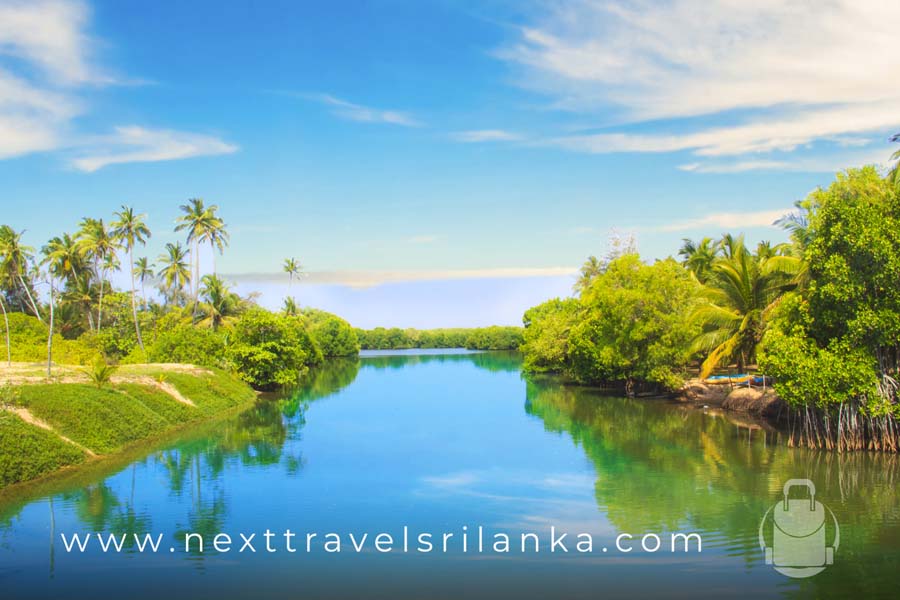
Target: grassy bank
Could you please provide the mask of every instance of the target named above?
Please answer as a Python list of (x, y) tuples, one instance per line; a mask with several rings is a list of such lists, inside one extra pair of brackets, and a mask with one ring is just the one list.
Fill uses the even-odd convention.
[(132, 365), (119, 370), (111, 381), (101, 387), (89, 384), (87, 374), (76, 368), (59, 368), (57, 376), (50, 380), (40, 377), (32, 366), (20, 364), (0, 369), (0, 381), (8, 382), (0, 395), (0, 487), (37, 478), (66, 466), (78, 464), (98, 456), (114, 454), (138, 442), (154, 438), (190, 423), (206, 420), (232, 408), (250, 403), (256, 395), (250, 387), (222, 371), (198, 368), (187, 365)]

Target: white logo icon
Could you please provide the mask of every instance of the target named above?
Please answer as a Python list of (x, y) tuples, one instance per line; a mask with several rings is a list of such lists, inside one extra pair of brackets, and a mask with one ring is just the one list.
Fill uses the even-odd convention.
[[(791, 578), (806, 578), (821, 572), (834, 561), (834, 555), (839, 546), (840, 534), (838, 523), (832, 511), (815, 499), (816, 490), (813, 482), (807, 479), (790, 479), (785, 483), (783, 491), (783, 501), (771, 506), (761, 521), (758, 534), (760, 547), (764, 550), (766, 564), (771, 564), (779, 572)], [(826, 543), (826, 510), (834, 524), (833, 546), (828, 547)], [(772, 542), (771, 546), (766, 545), (764, 530), (770, 513), (773, 513)], [(808, 488), (809, 498), (789, 498), (789, 491), (793, 488)]]

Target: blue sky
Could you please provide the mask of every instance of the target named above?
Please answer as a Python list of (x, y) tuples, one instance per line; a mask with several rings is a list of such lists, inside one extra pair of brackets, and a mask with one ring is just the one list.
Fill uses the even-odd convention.
[(108, 216), (124, 202), (147, 214), (155, 234), (145, 253), (154, 258), (171, 234), (178, 205), (194, 195), (219, 205), (232, 233), (232, 245), (217, 264), (243, 291), (262, 289), (264, 305), (277, 306), (286, 292), (284, 282), (272, 281), (284, 257), (298, 256), (310, 273), (292, 292), (302, 301), (340, 312), (359, 325), (435, 326), (518, 322), (525, 306), (570, 291), (573, 271), (589, 254), (603, 254), (610, 229), (633, 233), (647, 259), (674, 254), (681, 238), (744, 231), (750, 239), (784, 239), (771, 222), (815, 186), (828, 184), (837, 168), (888, 161), (890, 134), (900, 130), (900, 90), (889, 75), (900, 69), (900, 6), (885, 2), (838, 0), (813, 7), (772, 1), (648, 2), (236, 2), (0, 1), (0, 220), (26, 232), (27, 243), (38, 247), (53, 234), (73, 230), (82, 215)]

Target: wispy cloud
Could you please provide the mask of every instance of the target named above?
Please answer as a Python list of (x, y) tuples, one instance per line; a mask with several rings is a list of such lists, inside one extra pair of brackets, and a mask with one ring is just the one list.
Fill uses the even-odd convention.
[(774, 226), (775, 221), (792, 211), (792, 209), (779, 209), (773, 210), (746, 212), (716, 213), (701, 217), (674, 222), (653, 228), (657, 231), (685, 231), (715, 227), (724, 229), (735, 228), (768, 227)]
[(85, 172), (93, 172), (108, 165), (139, 162), (154, 162), (235, 153), (239, 148), (214, 136), (170, 130), (157, 130), (147, 129), (137, 126), (117, 127), (114, 135), (104, 138), (93, 143), (86, 154), (71, 161), (74, 167)]
[[(368, 288), (384, 284), (409, 282), (472, 279), (494, 279), (540, 277), (554, 277), (572, 275), (577, 272), (577, 267), (549, 267), (529, 268), (450, 269), (439, 270), (355, 271), (350, 270), (316, 271), (309, 272), (303, 284), (340, 285), (356, 288)], [(281, 273), (242, 273), (225, 275), (231, 280), (238, 282), (286, 282), (286, 276)]]
[(466, 143), (472, 143), (506, 141), (517, 141), (523, 139), (523, 136), (514, 132), (498, 129), (484, 129), (480, 130), (469, 130), (450, 133), (450, 137), (456, 141)]
[(329, 94), (318, 94), (287, 92), (278, 92), (283, 94), (314, 101), (330, 107), (333, 114), (341, 118), (359, 122), (388, 124), (409, 127), (420, 127), (422, 123), (409, 114), (401, 111), (380, 109), (353, 103)]
[[(786, 3), (776, 0), (754, 2), (673, 0), (650, 4), (644, 0), (616, 0), (601, 3), (585, 1), (549, 5), (553, 10), (522, 30), (518, 40), (497, 54), (519, 68), (521, 84), (550, 96), (554, 106), (591, 115), (599, 108), (624, 123), (666, 119), (680, 123), (677, 133), (612, 132), (559, 137), (539, 142), (581, 152), (689, 152), (705, 157), (796, 151), (820, 140), (846, 146), (848, 140), (863, 142), (862, 135), (881, 134), (900, 126), (900, 86), (883, 74), (900, 70), (900, 4), (871, 0), (834, 0), (827, 3)], [(716, 127), (698, 126), (690, 117), (721, 114)], [(791, 159), (755, 163), (770, 168), (791, 168)]]
[(418, 235), (410, 237), (407, 242), (411, 244), (428, 244), (433, 243), (441, 239), (441, 236), (429, 234), (423, 235)]
[(87, 33), (91, 13), (86, 4), (77, 0), (34, 0), (28, 2), (0, 1), (0, 158), (9, 158), (37, 152), (65, 149), (73, 151), (79, 156), (71, 163), (77, 168), (88, 173), (114, 163), (165, 160), (234, 152), (237, 147), (209, 136), (170, 130), (152, 130), (134, 126), (117, 127), (113, 136), (86, 135), (74, 129), (75, 118), (90, 112), (90, 107), (83, 97), (89, 90), (110, 85), (134, 84), (136, 80), (115, 76), (101, 67), (95, 55), (97, 44)]

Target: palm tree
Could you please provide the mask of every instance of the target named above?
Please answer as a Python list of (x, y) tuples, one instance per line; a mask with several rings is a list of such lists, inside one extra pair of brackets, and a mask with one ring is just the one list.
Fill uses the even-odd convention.
[[(889, 178), (893, 181), (895, 185), (900, 186), (900, 150), (896, 150), (891, 156), (891, 160), (898, 161), (892, 168), (889, 173)], [(891, 142), (900, 143), (900, 133), (893, 135), (890, 139)]]
[(142, 303), (145, 310), (147, 306), (145, 288), (146, 280), (152, 280), (156, 273), (153, 270), (154, 264), (149, 262), (148, 257), (140, 257), (135, 261), (135, 265), (132, 272), (137, 279), (141, 286)]
[(768, 265), (769, 258), (756, 256), (747, 250), (742, 236), (728, 240), (729, 256), (719, 258), (713, 263), (709, 279), (703, 290), (706, 301), (696, 308), (691, 318), (703, 325), (703, 331), (694, 342), (694, 350), (709, 353), (701, 366), (701, 377), (706, 377), (718, 366), (734, 359), (740, 372), (754, 359), (756, 349), (764, 332), (766, 318), (777, 301), (790, 285), (790, 279), (787, 274)]
[[(11, 356), (10, 333), (8, 315), (3, 297), (2, 287), (0, 289), (0, 310), (2, 310), (5, 326), (5, 336), (7, 355), (7, 362), (8, 366), (11, 366)], [(0, 273), (0, 278), (2, 278), (2, 273)]]
[(15, 290), (19, 285), (24, 291), (31, 309), (40, 322), (44, 323), (42, 317), (32, 294), (30, 283), (26, 281), (25, 276), (28, 271), (28, 265), (34, 252), (33, 248), (21, 244), (21, 237), (24, 232), (17, 232), (7, 225), (1, 225), (0, 230), (0, 268), (4, 273), (11, 290)]
[(102, 313), (104, 290), (106, 286), (106, 275), (115, 258), (115, 254), (118, 246), (118, 241), (111, 231), (107, 228), (102, 219), (84, 218), (81, 223), (78, 236), (82, 254), (92, 262), (95, 275), (99, 284), (99, 294), (96, 331), (100, 333), (102, 326)]
[(297, 316), (299, 313), (299, 308), (294, 297), (289, 296), (284, 299), (283, 306), (282, 310), (285, 315), (290, 316)]
[(230, 236), (227, 231), (224, 221), (215, 214), (218, 209), (218, 205), (212, 205), (206, 210), (209, 214), (209, 218), (202, 238), (209, 242), (211, 250), (212, 266), (212, 274), (216, 275), (216, 266), (215, 255), (217, 249), (220, 255), (224, 253), (224, 249), (228, 246), (230, 240)]
[(138, 344), (142, 351), (144, 350), (137, 314), (136, 290), (135, 281), (135, 267), (133, 251), (136, 244), (145, 245), (147, 239), (151, 237), (151, 233), (145, 222), (145, 214), (136, 215), (132, 208), (123, 205), (120, 211), (113, 215), (118, 219), (112, 223), (113, 233), (124, 245), (129, 257), (131, 281), (131, 299), (133, 318)]
[(704, 283), (708, 278), (713, 264), (717, 257), (718, 248), (717, 244), (712, 238), (704, 237), (698, 244), (687, 238), (683, 238), (681, 247), (677, 254), (683, 258), (682, 264), (697, 277), (698, 281)]
[(165, 253), (160, 256), (158, 260), (162, 266), (157, 275), (162, 279), (164, 289), (171, 292), (171, 296), (167, 295), (167, 300), (170, 296), (174, 298), (178, 291), (183, 289), (186, 284), (190, 283), (191, 279), (191, 275), (187, 258), (187, 250), (179, 243), (167, 243), (165, 249)]
[(574, 286), (574, 290), (579, 293), (583, 293), (590, 285), (595, 278), (602, 274), (604, 267), (603, 263), (595, 256), (591, 254), (580, 269), (579, 277)]
[(54, 330), (55, 304), (55, 278), (65, 279), (73, 269), (70, 261), (71, 239), (65, 240), (60, 237), (54, 237), (42, 249), (43, 260), (41, 264), (47, 267), (47, 280), (49, 284), (49, 328), (47, 342), (47, 377), (51, 377), (52, 359), (52, 346)]
[(204, 302), (203, 307), (206, 313), (206, 317), (199, 325), (207, 324), (215, 330), (224, 323), (231, 320), (240, 312), (242, 303), (241, 298), (230, 290), (225, 282), (216, 275), (208, 274), (203, 277), (200, 292)]
[(295, 258), (289, 258), (284, 260), (283, 267), (283, 271), (289, 275), (289, 291), (294, 277), (300, 277), (303, 271), (303, 267), (299, 261)]

